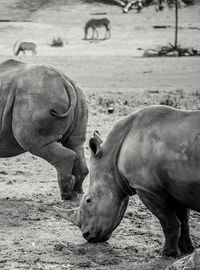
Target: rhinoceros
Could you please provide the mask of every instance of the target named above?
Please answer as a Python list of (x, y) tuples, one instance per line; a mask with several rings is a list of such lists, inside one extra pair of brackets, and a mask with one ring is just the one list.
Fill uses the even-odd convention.
[(83, 145), (85, 140), (88, 115), (88, 111), (86, 101), (82, 91), (75, 83), (61, 72), (53, 67), (42, 65), (31, 65), (18, 61), (10, 59), (0, 64), (0, 157), (10, 157), (18, 155), (28, 151), (33, 154), (44, 159), (56, 168), (57, 172), (59, 186), (62, 199), (70, 199), (78, 193), (82, 193), (82, 182), (88, 172), (85, 158)]
[(90, 242), (99, 242), (108, 240), (111, 234), (121, 221), (127, 207), (129, 196), (136, 194), (147, 208), (158, 218), (162, 227), (165, 237), (165, 244), (163, 250), (163, 255), (170, 256), (179, 256), (180, 252), (184, 254), (192, 252), (194, 248), (189, 233), (189, 208), (200, 212), (200, 111), (196, 110), (192, 111), (179, 110), (166, 106), (159, 105), (157, 106), (150, 106), (132, 114), (117, 122), (114, 126), (104, 142), (102, 144), (98, 134), (89, 140), (89, 144), (91, 149), (90, 172), (90, 181), (88, 190), (82, 199), (79, 207), (68, 211), (64, 209), (55, 209), (58, 213), (75, 224), (80, 227), (84, 238)]

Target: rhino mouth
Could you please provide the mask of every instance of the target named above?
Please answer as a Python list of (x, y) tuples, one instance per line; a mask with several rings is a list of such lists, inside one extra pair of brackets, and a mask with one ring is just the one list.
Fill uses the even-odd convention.
[(108, 240), (111, 236), (111, 234), (100, 233), (102, 232), (100, 231), (96, 233), (90, 233), (89, 230), (87, 230), (82, 233), (82, 234), (85, 239), (90, 243), (104, 242)]
[(109, 224), (102, 226), (102, 223), (101, 226), (98, 228), (90, 228), (87, 226), (82, 225), (81, 229), (84, 240), (85, 239), (90, 243), (104, 242), (108, 240), (111, 237), (112, 233), (118, 225), (123, 217), (125, 211), (127, 207), (129, 200), (127, 196), (122, 202), (119, 209), (117, 217), (115, 220), (116, 221), (110, 220), (109, 219)]

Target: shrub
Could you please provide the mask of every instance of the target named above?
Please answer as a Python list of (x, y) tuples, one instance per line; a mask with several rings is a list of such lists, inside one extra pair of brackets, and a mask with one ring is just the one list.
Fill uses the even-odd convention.
[(56, 38), (54, 37), (51, 44), (52, 47), (60, 47), (64, 46), (64, 44), (63, 40), (59, 37)]

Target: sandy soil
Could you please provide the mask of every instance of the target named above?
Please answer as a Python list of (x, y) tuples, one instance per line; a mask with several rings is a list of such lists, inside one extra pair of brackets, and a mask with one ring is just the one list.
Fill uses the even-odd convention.
[[(94, 130), (98, 129), (104, 138), (107, 135), (115, 121), (132, 112), (147, 105), (164, 103), (169, 102), (173, 107), (191, 109), (200, 109), (200, 67), (199, 58), (194, 57), (176, 58), (140, 58), (142, 51), (136, 48), (147, 48), (165, 44), (173, 40), (173, 29), (157, 30), (153, 29), (152, 25), (173, 25), (173, 14), (167, 10), (163, 13), (156, 13), (152, 7), (145, 10), (142, 14), (136, 15), (134, 11), (127, 15), (122, 14), (120, 8), (101, 4), (96, 5), (83, 4), (79, 6), (73, 5), (50, 6), (40, 9), (35, 12), (24, 12), (16, 7), (12, 11), (9, 6), (4, 9), (4, 18), (14, 19), (18, 22), (0, 22), (0, 61), (12, 57), (12, 46), (17, 39), (30, 39), (35, 41), (39, 44), (37, 57), (33, 58), (28, 55), (20, 59), (32, 63), (43, 63), (57, 66), (69, 76), (77, 81), (84, 91), (89, 105), (89, 119), (87, 140), (85, 147), (87, 162), (89, 158), (88, 139)], [(164, 269), (166, 265), (172, 263), (173, 259), (160, 257), (160, 252), (164, 239), (159, 223), (156, 219), (142, 204), (136, 196), (131, 198), (128, 208), (123, 220), (107, 243), (99, 244), (88, 244), (82, 237), (79, 229), (57, 216), (52, 210), (52, 206), (56, 205), (70, 208), (78, 203), (74, 202), (64, 202), (60, 200), (55, 170), (43, 160), (27, 153), (16, 157), (1, 160), (0, 175), (0, 269), (6, 270), (15, 269), (49, 270), (72, 269), (144, 269)], [(105, 12), (112, 22), (112, 40), (95, 42), (83, 41), (83, 26), (92, 13)], [(190, 27), (200, 27), (199, 6), (181, 10), (182, 26), (180, 33), (181, 44), (197, 46), (200, 44), (199, 30)], [(200, 247), (200, 215), (193, 211), (191, 221), (191, 232), (195, 247)], [(48, 46), (54, 35), (60, 35), (67, 43), (64, 48), (52, 48)], [(114, 114), (108, 114), (107, 110), (110, 105), (114, 108)], [(84, 190), (88, 185), (88, 177), (84, 183)], [(20, 22), (20, 17), (31, 22)]]

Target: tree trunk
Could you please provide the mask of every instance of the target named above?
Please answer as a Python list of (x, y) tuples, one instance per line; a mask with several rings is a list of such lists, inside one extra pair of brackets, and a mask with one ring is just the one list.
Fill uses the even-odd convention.
[(178, 43), (178, 0), (175, 0), (175, 41), (174, 45), (175, 49), (177, 49)]

